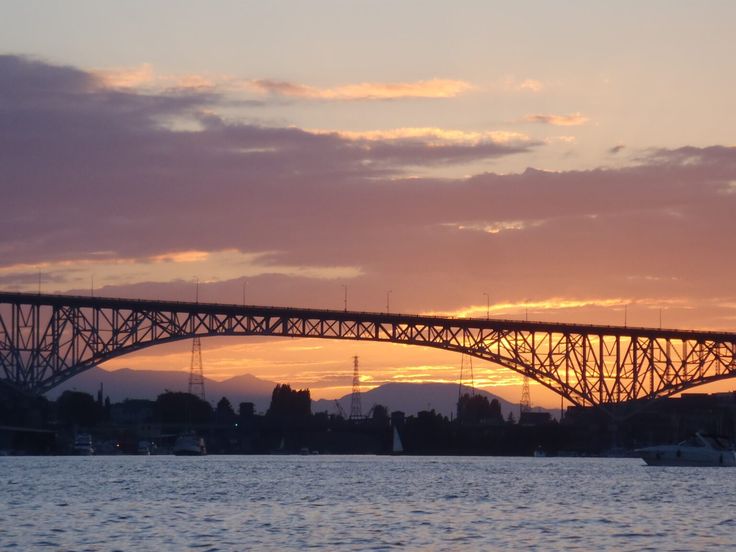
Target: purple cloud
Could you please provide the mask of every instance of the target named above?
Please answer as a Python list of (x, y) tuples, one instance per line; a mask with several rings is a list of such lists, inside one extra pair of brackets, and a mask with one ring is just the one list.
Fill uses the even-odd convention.
[[(726, 236), (736, 235), (735, 209), (736, 149), (722, 146), (651, 151), (630, 167), (553, 173), (530, 169), (518, 175), (483, 174), (461, 179), (405, 178), (411, 167), (485, 160), (527, 153), (538, 144), (482, 142), (433, 144), (420, 139), (362, 140), (296, 129), (225, 123), (207, 111), (221, 99), (202, 91), (149, 95), (107, 89), (90, 73), (11, 56), (0, 57), (0, 185), (5, 213), (0, 221), (0, 266), (88, 258), (99, 251), (126, 258), (189, 250), (271, 252), (265, 262), (275, 265), (360, 266), (362, 275), (349, 281), (352, 307), (382, 309), (389, 288), (395, 310), (450, 310), (480, 302), (482, 291), (491, 294), (496, 302), (569, 296), (583, 297), (686, 298), (694, 305), (713, 297), (732, 298), (732, 278), (736, 262), (727, 252)], [(266, 273), (249, 279), (253, 302), (339, 307), (343, 290), (333, 281)], [(189, 283), (147, 283), (143, 273), (139, 282), (111, 287), (110, 292), (146, 296), (189, 296)], [(242, 278), (208, 285), (211, 300), (239, 300)], [(179, 131), (166, 123), (173, 118), (197, 122), (199, 131)], [(1, 276), (5, 287), (31, 280), (32, 269), (17, 276)]]

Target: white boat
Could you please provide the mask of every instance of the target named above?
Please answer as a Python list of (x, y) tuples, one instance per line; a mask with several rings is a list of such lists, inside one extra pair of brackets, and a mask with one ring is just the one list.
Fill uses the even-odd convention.
[(397, 428), (394, 425), (393, 430), (392, 454), (403, 454), (403, 445)]
[(197, 456), (206, 455), (206, 449), (204, 439), (195, 435), (194, 433), (186, 433), (177, 437), (172, 451), (174, 455), (185, 456)]
[(93, 447), (91, 435), (87, 433), (80, 433), (75, 436), (73, 447), (74, 454), (79, 455), (93, 455), (95, 451)]
[(635, 450), (649, 466), (736, 466), (736, 452), (725, 439), (716, 436), (697, 433), (690, 438), (675, 445), (666, 445), (647, 447)]
[(537, 446), (533, 452), (533, 457), (538, 458), (547, 457), (546, 453), (540, 444), (539, 446)]

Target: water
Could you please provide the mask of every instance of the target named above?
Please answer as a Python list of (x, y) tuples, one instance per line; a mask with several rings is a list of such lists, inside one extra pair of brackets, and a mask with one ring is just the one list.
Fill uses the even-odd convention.
[(635, 459), (397, 457), (353, 456), (215, 456), (188, 458), (169, 456), (131, 457), (0, 457), (0, 550), (274, 550), (316, 548), (331, 550), (492, 550), (515, 549), (566, 550), (614, 549), (619, 550), (717, 550), (736, 546), (736, 470), (713, 468), (652, 468)]

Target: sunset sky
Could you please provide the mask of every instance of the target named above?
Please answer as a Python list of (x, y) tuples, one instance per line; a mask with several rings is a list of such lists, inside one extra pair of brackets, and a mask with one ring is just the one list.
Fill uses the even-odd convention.
[[(93, 281), (96, 295), (193, 300), (197, 278), (202, 301), (254, 304), (342, 309), (346, 285), (349, 309), (385, 311), (388, 291), (391, 312), (487, 316), (516, 319), (624, 324), (659, 326), (682, 328), (736, 330), (736, 146), (734, 1), (496, 2), (383, 1), (153, 2), (50, 2), (5, 0), (0, 8), (0, 289), (36, 291), (40, 272), (43, 292), (88, 294)], [(205, 375), (218, 380), (244, 373), (311, 389), (313, 397), (336, 397), (350, 392), (352, 355), (360, 355), (365, 388), (389, 381), (457, 381), (461, 359), (456, 354), (399, 345), (268, 338), (214, 338), (203, 341)], [(189, 369), (190, 343), (154, 347), (104, 364), (103, 368)], [(521, 378), (511, 371), (475, 360), (476, 385), (518, 402)], [(559, 406), (556, 396), (533, 384), (533, 403)], [(734, 389), (736, 382), (728, 381), (704, 390)]]

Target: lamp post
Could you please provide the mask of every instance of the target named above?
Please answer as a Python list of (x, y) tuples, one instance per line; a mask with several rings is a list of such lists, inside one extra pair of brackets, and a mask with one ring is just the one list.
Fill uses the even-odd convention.
[(347, 285), (343, 284), (342, 286), (344, 290), (344, 311), (347, 312), (348, 291)]
[(483, 294), (486, 298), (487, 306), (487, 320), (491, 319), (490, 318), (490, 298), (488, 293), (487, 292), (483, 292)]
[(390, 295), (392, 292), (393, 291), (390, 290), (386, 291), (386, 313), (389, 314), (390, 312)]

